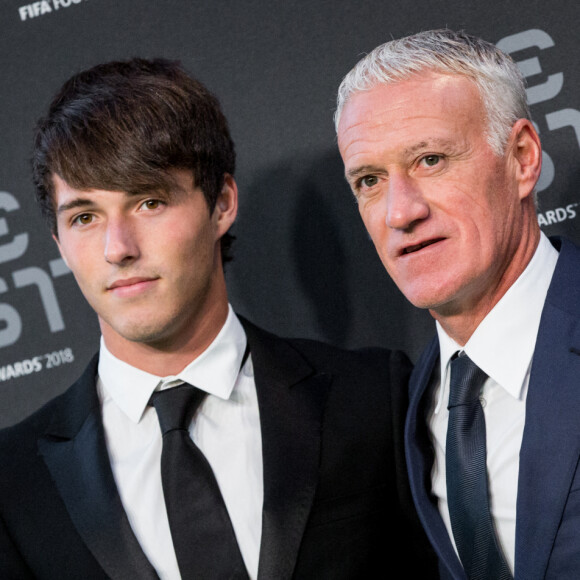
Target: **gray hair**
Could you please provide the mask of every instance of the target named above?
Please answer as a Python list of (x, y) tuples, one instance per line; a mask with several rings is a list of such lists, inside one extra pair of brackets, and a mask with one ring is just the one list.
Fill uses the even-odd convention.
[(377, 84), (387, 84), (408, 79), (413, 75), (427, 70), (445, 74), (462, 75), (472, 80), (477, 87), (487, 115), (487, 141), (497, 155), (503, 155), (513, 124), (520, 118), (532, 119), (527, 105), (524, 78), (511, 57), (486, 41), (465, 33), (443, 29), (423, 32), (380, 45), (358, 62), (343, 80), (339, 88), (335, 116), (335, 126), (337, 130), (344, 106), (355, 93), (372, 89)]

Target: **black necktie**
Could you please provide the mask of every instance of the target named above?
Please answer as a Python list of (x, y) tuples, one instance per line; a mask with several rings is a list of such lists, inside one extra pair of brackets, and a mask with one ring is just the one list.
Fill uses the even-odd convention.
[(161, 468), (163, 490), (173, 542), (182, 580), (247, 580), (248, 576), (225, 504), (212, 470), (205, 457), (189, 436), (188, 427), (194, 413), (207, 394), (188, 383), (179, 386), (154, 393), (149, 402), (157, 411), (163, 437)]
[(511, 580), (512, 576), (497, 541), (490, 512), (486, 464), (486, 435), (484, 414), (479, 398), (481, 389), (488, 376), (470, 360), (468, 356), (463, 353), (451, 361), (449, 404), (449, 417), (446, 447), (446, 478), (449, 509), (453, 534), (459, 555), (465, 571), (470, 580)]

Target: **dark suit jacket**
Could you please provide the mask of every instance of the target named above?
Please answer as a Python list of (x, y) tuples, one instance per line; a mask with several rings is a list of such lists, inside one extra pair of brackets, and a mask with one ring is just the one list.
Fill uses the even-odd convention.
[[(532, 365), (526, 408), (526, 419), (520, 455), (516, 521), (515, 580), (577, 580), (580, 576), (580, 472), (578, 468), (580, 450), (580, 249), (565, 240), (553, 239), (552, 243), (561, 251), (543, 310)], [(410, 406), (406, 429), (407, 458), (413, 496), (422, 522), (439, 557), (442, 578), (464, 579), (465, 575), (452, 547), (445, 527), (430, 493), (430, 474), (433, 458), (425, 423), (426, 391), (439, 357), (439, 344), (435, 339), (424, 352), (413, 373), (410, 385)]]
[[(313, 341), (280, 339), (244, 322), (253, 358), (262, 432), (264, 477), (263, 529), (259, 565), (259, 579), (374, 579), (377, 565), (388, 578), (399, 562), (418, 567), (417, 577), (429, 577), (429, 562), (412, 551), (421, 549), (422, 534), (412, 506), (405, 470), (402, 440), (409, 363), (403, 355), (382, 350), (349, 353)], [(54, 580), (112, 578), (121, 580), (157, 578), (133, 534), (119, 498), (108, 459), (95, 384), (97, 356), (79, 380), (68, 390), (21, 424), (0, 432), (0, 576), (3, 580), (37, 578)]]

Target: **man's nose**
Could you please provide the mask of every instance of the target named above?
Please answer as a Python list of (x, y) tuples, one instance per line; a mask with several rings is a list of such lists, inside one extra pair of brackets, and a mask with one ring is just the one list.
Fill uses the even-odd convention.
[(395, 174), (389, 176), (386, 205), (387, 205), (386, 216), (386, 225), (390, 228), (400, 230), (407, 230), (413, 227), (416, 222), (426, 219), (429, 215), (430, 211), (429, 206), (419, 186), (415, 180), (406, 174)]
[(104, 251), (106, 261), (112, 264), (122, 265), (139, 257), (139, 247), (133, 227), (128, 219), (119, 218), (109, 219), (106, 231), (105, 247)]

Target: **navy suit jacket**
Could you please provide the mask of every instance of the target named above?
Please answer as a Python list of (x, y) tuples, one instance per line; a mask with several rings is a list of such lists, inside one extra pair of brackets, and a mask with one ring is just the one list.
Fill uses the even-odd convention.
[[(280, 339), (243, 321), (251, 350), (260, 411), (263, 451), (264, 483), (263, 525), (258, 577), (265, 580), (302, 579), (350, 579), (374, 577), (376, 567), (387, 571), (400, 564), (416, 566), (416, 577), (432, 577), (426, 542), (411, 501), (404, 461), (403, 432), (407, 401), (406, 386), (411, 366), (403, 355), (382, 350), (347, 352), (313, 341)], [(119, 497), (108, 458), (95, 384), (97, 356), (82, 376), (69, 390), (23, 422), (0, 433), (0, 577), (4, 580), (38, 578), (50, 580), (134, 579), (149, 580), (158, 578), (133, 534)]]
[[(516, 517), (515, 580), (577, 580), (580, 576), (580, 471), (578, 467), (580, 455), (580, 249), (568, 241), (555, 238), (552, 242), (560, 253), (542, 313), (532, 365), (526, 405), (526, 418), (520, 456)], [(438, 557), (442, 578), (466, 579), (430, 491), (433, 454), (426, 426), (427, 390), (439, 359), (439, 346), (436, 338), (427, 348), (416, 366), (410, 381), (410, 403), (405, 434), (408, 469), (413, 496), (420, 518)]]

